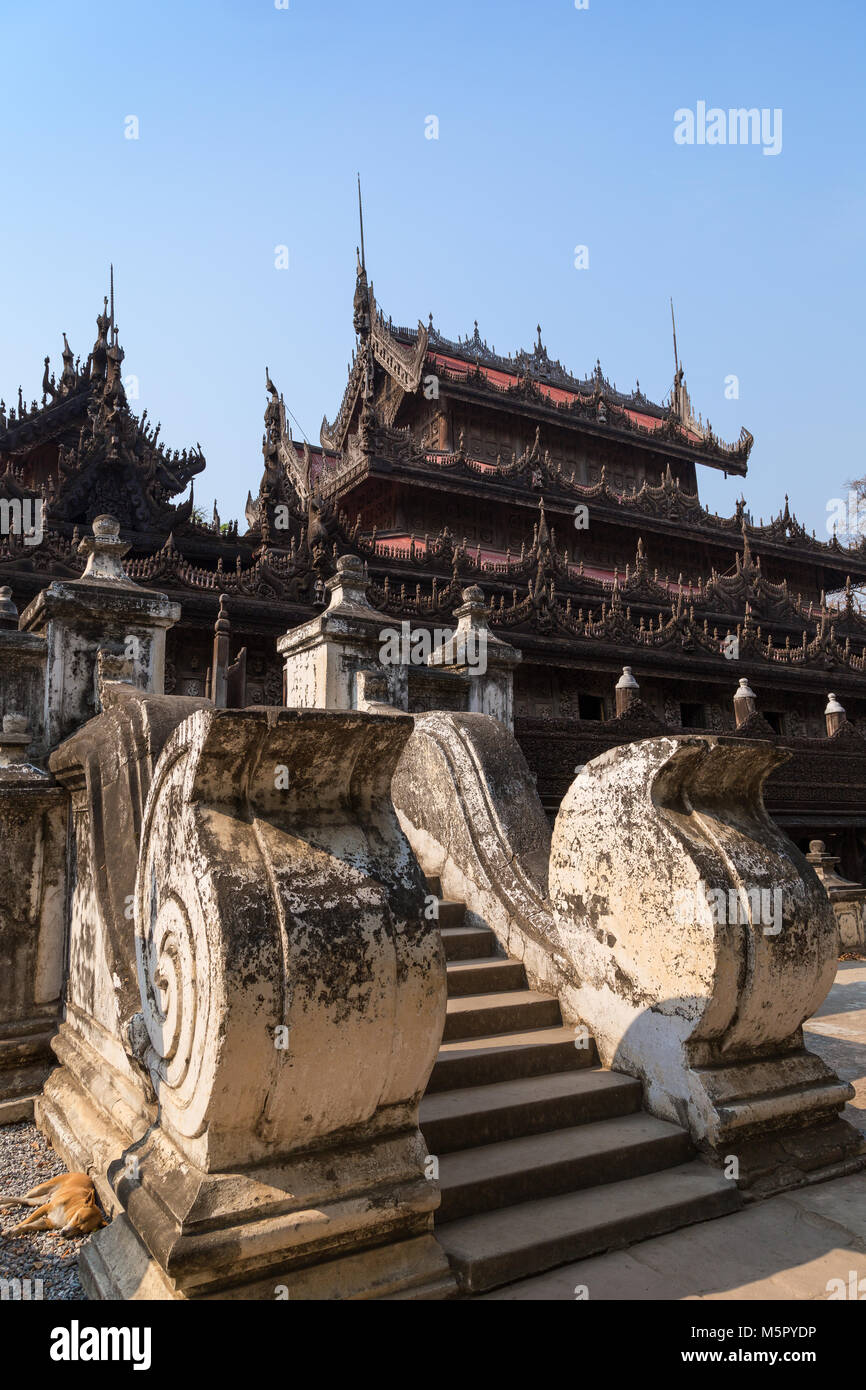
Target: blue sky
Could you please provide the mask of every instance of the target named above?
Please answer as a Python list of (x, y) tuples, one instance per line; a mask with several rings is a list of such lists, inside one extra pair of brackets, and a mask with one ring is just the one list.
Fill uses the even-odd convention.
[[(786, 492), (801, 519), (824, 536), (827, 502), (866, 470), (861, 419), (864, 304), (863, 72), (866, 8), (860, 0), (592, 1), (581, 11), (569, 0), (436, 0), (292, 0), (281, 10), (270, 0), (87, 0), (87, 4), (0, 1), (3, 66), (0, 125), (4, 193), (0, 203), (0, 394), (14, 404), (20, 380), (28, 400), (40, 393), (43, 356), (58, 366), (64, 328), (75, 351), (88, 352), (113, 258), (125, 373), (138, 376), (140, 399), (172, 447), (201, 442), (209, 461), (197, 499), (235, 517), (260, 478), (265, 363), (310, 440), (338, 408), (353, 343), (351, 312), (357, 232), (356, 169), (364, 185), (367, 262), (381, 307), (401, 324), (428, 317), (449, 337), (479, 329), (500, 352), (532, 345), (538, 321), (550, 354), (581, 375), (599, 360), (610, 379), (661, 399), (673, 376), (669, 296), (675, 300), (679, 346), (693, 405), (728, 440), (745, 424), (756, 438), (746, 483), (701, 469), (702, 499), (728, 514), (743, 486), (756, 518), (776, 512)], [(782, 153), (769, 157), (757, 146), (676, 145), (673, 112), (707, 106), (782, 109)], [(589, 269), (574, 269), (574, 246), (589, 247)], [(739, 378), (739, 400), (725, 399), (725, 377)], [(275, 247), (288, 246), (289, 269), (275, 269)], [(439, 139), (424, 138), (430, 115), (439, 120)], [(130, 115), (138, 118), (139, 139), (124, 138)]]

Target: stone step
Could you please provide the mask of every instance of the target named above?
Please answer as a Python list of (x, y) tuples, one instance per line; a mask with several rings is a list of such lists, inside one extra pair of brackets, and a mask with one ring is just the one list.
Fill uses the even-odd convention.
[(556, 997), (525, 989), (497, 993), (473, 995), (448, 999), (443, 1042), (513, 1031), (554, 1026), (562, 1023), (559, 1003)]
[(440, 1161), (439, 1176), (441, 1203), (436, 1215), (437, 1227), (445, 1222), (594, 1185), (616, 1182), (683, 1163), (694, 1156), (689, 1135), (680, 1127), (640, 1112), (628, 1115), (443, 1155)]
[(464, 959), (470, 959), (490, 956), (495, 953), (497, 943), (493, 932), (486, 927), (444, 926), (440, 917), (440, 929), (447, 962)]
[(743, 1205), (735, 1184), (697, 1159), (689, 1163), (639, 1177), (533, 1201), (437, 1225), (436, 1236), (449, 1258), (464, 1294), (487, 1291), (571, 1261), (655, 1236), (682, 1226), (721, 1215)]
[(445, 928), (458, 928), (464, 926), (465, 912), (465, 904), (439, 898), (437, 909), (437, 919), (441, 930)]
[(441, 1047), (427, 1087), (427, 1095), (457, 1088), (482, 1086), (497, 1082), (598, 1066), (598, 1057), (594, 1041), (587, 1047), (576, 1047), (573, 1029), (566, 1027), (552, 1027), (466, 1039), (445, 1043)]
[(447, 965), (447, 976), (448, 996), (454, 998), (475, 994), (496, 993), (526, 989), (527, 985), (525, 970), (521, 962), (505, 958), (474, 958), (452, 962)]
[(430, 1153), (437, 1156), (461, 1149), (471, 1148), (633, 1113), (640, 1107), (643, 1092), (639, 1080), (599, 1068), (584, 1068), (565, 1072), (510, 1080), (486, 1085), (424, 1095), (420, 1107), (420, 1126)]

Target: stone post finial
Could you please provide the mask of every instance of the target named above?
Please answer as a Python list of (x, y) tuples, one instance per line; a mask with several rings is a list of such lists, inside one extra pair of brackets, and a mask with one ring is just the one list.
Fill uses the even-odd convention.
[(486, 601), (483, 589), (475, 584), (462, 589), (462, 603), (453, 610), (458, 623), (457, 628), (445, 642), (430, 653), (426, 663), (431, 666), (441, 666), (454, 665), (473, 668), (479, 675), (487, 671), (487, 649), (490, 636), (488, 626)]
[(120, 563), (131, 547), (120, 539), (120, 522), (111, 515), (105, 514), (96, 517), (92, 523), (93, 537), (86, 537), (79, 542), (78, 551), (88, 557), (82, 580), (130, 583)]
[(810, 840), (808, 853), (805, 857), (814, 868), (817, 874), (832, 898), (835, 894), (830, 890), (838, 890), (847, 888), (862, 887), (841, 876), (837, 871), (836, 867), (840, 862), (841, 856), (828, 852), (824, 840)]
[(814, 839), (809, 841), (809, 852), (806, 856), (807, 860), (814, 865), (820, 864), (825, 865), (829, 862), (833, 864), (839, 862), (839, 857), (830, 855), (826, 850), (826, 845), (824, 841), (820, 839)]
[(458, 618), (464, 615), (472, 617), (474, 626), (487, 626), (487, 608), (483, 589), (477, 585), (472, 585), (462, 590), (462, 605), (453, 611)]
[(7, 586), (0, 586), (0, 629), (7, 628), (18, 630), (18, 611), (13, 599), (11, 587)]
[(750, 687), (747, 678), (741, 678), (733, 699), (736, 725), (738, 729), (757, 711), (757, 697)]
[(828, 696), (828, 702), (824, 712), (826, 721), (827, 736), (832, 737), (846, 721), (846, 714), (844, 708), (832, 692)]
[(635, 700), (639, 699), (640, 693), (640, 687), (634, 676), (631, 666), (623, 666), (622, 674), (617, 683), (615, 689), (616, 715), (618, 716), (624, 713)]
[(357, 556), (348, 554), (337, 559), (336, 573), (326, 581), (325, 588), (329, 595), (328, 609), (333, 609), (346, 603), (367, 608), (371, 607), (367, 596), (368, 580), (365, 574), (363, 561)]

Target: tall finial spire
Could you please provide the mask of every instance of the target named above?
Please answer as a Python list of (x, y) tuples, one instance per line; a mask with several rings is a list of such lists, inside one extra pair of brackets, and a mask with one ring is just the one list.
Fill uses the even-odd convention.
[(359, 171), (357, 176), (358, 184), (358, 191), (359, 211), (360, 233), (361, 267), (365, 272), (366, 267), (365, 262), (364, 234), (362, 199), (360, 177)]
[(113, 262), (110, 265), (110, 319), (111, 341), (113, 345), (116, 344), (117, 334), (115, 324), (115, 310), (114, 287)]
[(682, 422), (687, 423), (690, 415), (690, 407), (684, 384), (684, 374), (678, 354), (673, 300), (671, 296), (671, 310), (675, 367), (675, 373), (671, 399), (673, 412)]
[(679, 373), (680, 367), (678, 356), (675, 321), (673, 300), (671, 296), (670, 302), (671, 306), (672, 327), (673, 333), (673, 341), (675, 364), (675, 376)]

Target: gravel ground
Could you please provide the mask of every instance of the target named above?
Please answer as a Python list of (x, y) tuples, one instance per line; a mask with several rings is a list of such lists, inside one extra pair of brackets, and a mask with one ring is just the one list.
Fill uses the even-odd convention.
[[(41, 1297), (46, 1300), (84, 1300), (86, 1296), (78, 1278), (77, 1254), (89, 1237), (65, 1238), (54, 1232), (38, 1232), (27, 1235), (10, 1236), (6, 1233), (33, 1210), (22, 1206), (0, 1208), (0, 1279), (29, 1279), (31, 1298), (39, 1295), (39, 1286), (32, 1281), (42, 1280)], [(37, 1184), (66, 1171), (65, 1166), (33, 1123), (22, 1122), (0, 1127), (0, 1196), (10, 1196), (24, 1193)]]

